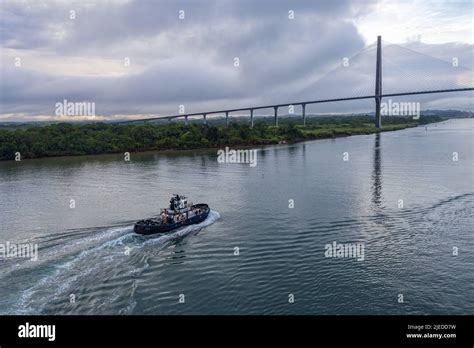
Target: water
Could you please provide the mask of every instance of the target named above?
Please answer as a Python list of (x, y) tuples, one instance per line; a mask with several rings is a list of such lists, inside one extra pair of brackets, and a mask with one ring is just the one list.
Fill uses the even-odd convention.
[[(0, 243), (38, 243), (38, 261), (23, 259), (2, 259), (0, 265), (0, 313), (5, 314), (472, 314), (474, 310), (474, 166), (474, 120), (450, 120), (439, 124), (376, 135), (357, 136), (259, 148), (257, 167), (246, 164), (218, 164), (215, 150), (180, 153), (161, 153), (132, 154), (132, 162), (125, 162), (121, 155), (46, 159), (0, 163)], [(160, 207), (166, 206), (172, 193), (186, 194), (194, 202), (207, 202), (213, 211), (205, 222), (164, 236), (139, 236), (132, 233), (133, 221), (154, 215)], [(364, 243), (364, 260), (325, 257), (325, 244), (336, 243)], [(288, 208), (290, 199), (294, 199), (294, 209)], [(343, 152), (348, 152), (349, 160), (343, 161)], [(457, 152), (459, 160), (453, 162), (453, 152)], [(289, 303), (289, 294), (294, 294), (294, 303)], [(458, 256), (453, 256), (453, 247), (458, 248)], [(403, 295), (404, 303), (398, 303), (399, 294)], [(184, 303), (179, 303), (180, 294), (184, 294)]]

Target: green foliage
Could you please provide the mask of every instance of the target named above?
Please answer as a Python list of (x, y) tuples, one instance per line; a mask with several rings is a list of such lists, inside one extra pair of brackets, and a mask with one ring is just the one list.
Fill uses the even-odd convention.
[[(123, 125), (108, 123), (74, 124), (63, 123), (40, 126), (0, 129), (0, 160), (11, 160), (15, 158), (15, 153), (20, 152), (23, 158), (32, 158), (56, 156), (130, 152), (150, 150), (181, 149), (246, 145), (272, 144), (284, 141), (290, 142), (355, 134), (367, 134), (381, 131), (374, 127), (372, 116), (351, 116), (349, 117), (320, 117), (308, 118), (306, 128), (290, 119), (281, 119), (280, 127), (275, 127), (263, 121), (256, 122), (253, 128), (243, 122), (236, 122), (227, 127), (223, 125), (213, 125), (173, 123), (165, 124), (148, 123)], [(402, 117), (384, 117), (383, 122), (384, 126), (382, 130), (394, 130), (442, 120), (436, 116), (426, 116), (417, 121)]]

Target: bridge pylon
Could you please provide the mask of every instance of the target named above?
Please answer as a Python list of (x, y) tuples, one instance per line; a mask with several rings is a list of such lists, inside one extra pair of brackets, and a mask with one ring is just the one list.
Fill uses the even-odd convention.
[(377, 51), (376, 68), (375, 91), (375, 124), (376, 128), (381, 128), (382, 125), (381, 120), (381, 114), (380, 112), (382, 96), (382, 57), (381, 36), (377, 36)]

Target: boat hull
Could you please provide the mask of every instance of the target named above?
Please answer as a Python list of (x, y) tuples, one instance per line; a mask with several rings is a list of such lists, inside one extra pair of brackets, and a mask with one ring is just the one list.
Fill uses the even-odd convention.
[(191, 207), (201, 209), (201, 213), (198, 214), (189, 218), (185, 221), (179, 221), (179, 222), (163, 224), (164, 223), (158, 223), (151, 219), (147, 220), (142, 220), (138, 222), (134, 225), (134, 231), (135, 233), (144, 235), (157, 234), (170, 232), (179, 228), (190, 225), (197, 224), (205, 220), (208, 216), (210, 212), (210, 209), (207, 204), (198, 204)]

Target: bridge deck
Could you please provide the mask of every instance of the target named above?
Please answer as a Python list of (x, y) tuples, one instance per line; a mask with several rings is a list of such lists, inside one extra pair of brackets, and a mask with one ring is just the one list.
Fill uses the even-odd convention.
[[(228, 113), (240, 111), (250, 111), (253, 115), (253, 110), (268, 109), (273, 108), (279, 109), (277, 108), (293, 105), (308, 105), (312, 104), (336, 102), (345, 101), (367, 99), (375, 99), (376, 95), (368, 95), (366, 96), (351, 97), (306, 101), (300, 101), (292, 103), (275, 104), (271, 105), (255, 106), (212, 111), (208, 111), (193, 113), (185, 113), (181, 114), (149, 118), (133, 120), (121, 121), (116, 123), (123, 123), (144, 122), (160, 120), (168, 120), (180, 118), (186, 118), (190, 116), (201, 116), (213, 114), (224, 114), (228, 115)], [(474, 91), (474, 88), (459, 88), (457, 89), (448, 89), (424, 91), (410, 92), (399, 93), (383, 94), (381, 96), (382, 98), (387, 97), (393, 97), (411, 95), (431, 94), (438, 93), (465, 92), (463, 91)]]

